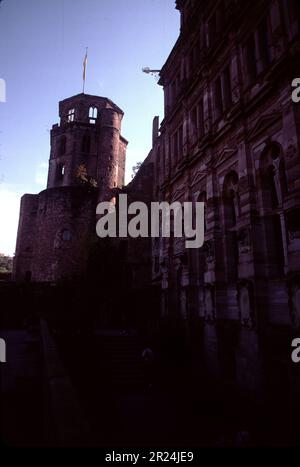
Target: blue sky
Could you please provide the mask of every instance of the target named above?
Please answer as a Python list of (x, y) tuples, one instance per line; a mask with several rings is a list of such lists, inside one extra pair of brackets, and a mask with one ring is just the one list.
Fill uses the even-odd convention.
[(125, 113), (122, 128), (123, 135), (129, 142), (127, 157), (127, 181), (131, 180), (131, 166), (145, 158), (151, 147), (152, 120), (155, 115), (163, 116), (163, 94), (154, 77), (141, 72), (142, 67), (161, 68), (179, 35), (179, 15), (174, 0), (3, 0), (0, 4), (0, 78), (6, 81), (6, 102), (0, 104), (0, 253), (14, 254), (20, 197), (24, 192), (37, 193), (45, 188), (49, 154), (49, 131), (53, 123), (58, 122), (58, 101), (82, 91), (82, 65), (86, 45), (89, 49), (86, 88), (86, 93), (110, 97)]

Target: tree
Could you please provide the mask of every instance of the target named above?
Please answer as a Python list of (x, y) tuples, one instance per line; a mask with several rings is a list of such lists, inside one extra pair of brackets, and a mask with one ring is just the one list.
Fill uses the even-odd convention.
[(12, 272), (13, 260), (13, 258), (9, 256), (3, 255), (5, 254), (0, 254), (0, 273), (8, 273)]
[(132, 178), (134, 178), (139, 170), (142, 164), (142, 162), (137, 162), (136, 165), (135, 164), (132, 168)]

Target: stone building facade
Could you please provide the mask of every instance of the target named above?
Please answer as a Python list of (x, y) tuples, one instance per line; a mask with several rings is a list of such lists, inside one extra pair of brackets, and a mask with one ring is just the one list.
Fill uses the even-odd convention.
[(181, 17), (181, 28), (179, 37), (160, 73), (160, 83), (164, 91), (165, 115), (160, 128), (160, 135), (153, 148), (154, 172), (154, 198), (161, 201), (203, 201), (205, 205), (205, 243), (201, 249), (185, 249), (184, 238), (156, 239), (153, 243), (152, 281), (161, 288), (161, 322), (179, 321), (190, 347), (200, 350), (211, 376), (230, 382), (235, 382), (251, 391), (258, 391), (266, 384), (263, 377), (266, 361), (272, 385), (276, 379), (277, 389), (296, 377), (290, 358), (290, 337), (299, 330), (300, 316), (300, 106), (291, 101), (292, 80), (299, 75), (300, 51), (300, 12), (298, 2), (291, 0), (233, 1), (176, 0)]
[(91, 238), (95, 233), (97, 202), (111, 199), (113, 191), (123, 186), (127, 141), (121, 136), (121, 124), (123, 113), (113, 102), (106, 98), (88, 95), (82, 93), (59, 102), (60, 124), (53, 125), (51, 132), (51, 150), (50, 154), (47, 189), (36, 195), (27, 194), (22, 197), (13, 278), (18, 281), (31, 280), (38, 282), (54, 282), (64, 279), (72, 279), (82, 276), (85, 272), (88, 255), (88, 246)]

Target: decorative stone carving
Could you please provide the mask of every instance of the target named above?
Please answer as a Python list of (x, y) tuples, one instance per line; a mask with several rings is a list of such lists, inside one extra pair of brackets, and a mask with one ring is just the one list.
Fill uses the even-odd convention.
[(187, 292), (185, 287), (183, 287), (180, 292), (180, 312), (181, 316), (184, 320), (187, 319)]
[(243, 327), (252, 328), (254, 325), (253, 299), (253, 286), (250, 281), (244, 280), (246, 281), (241, 281), (238, 285), (238, 290), (237, 295), (239, 310), (240, 320)]
[(208, 322), (214, 322), (216, 318), (215, 310), (214, 289), (212, 285), (207, 285), (204, 290), (204, 306), (205, 320)]
[(286, 157), (288, 158), (292, 158), (296, 157), (297, 153), (296, 146), (293, 144), (289, 144), (289, 146), (287, 148), (286, 153)]
[(249, 229), (243, 228), (245, 229), (241, 229), (238, 234), (238, 242), (239, 254), (248, 253), (249, 253), (251, 249), (250, 238), (250, 233)]
[(294, 208), (296, 209), (289, 210), (286, 214), (286, 223), (289, 237), (289, 241), (297, 239), (300, 239), (300, 208)]
[(205, 254), (205, 258), (207, 263), (211, 263), (211, 262), (215, 261), (215, 247), (213, 239), (208, 241), (206, 241), (203, 246), (203, 250)]

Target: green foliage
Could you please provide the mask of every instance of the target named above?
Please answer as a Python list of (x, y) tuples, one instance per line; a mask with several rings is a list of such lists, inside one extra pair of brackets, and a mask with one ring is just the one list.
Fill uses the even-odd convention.
[(6, 256), (2, 254), (0, 254), (0, 273), (8, 273), (12, 272), (13, 260), (13, 258), (9, 256)]

